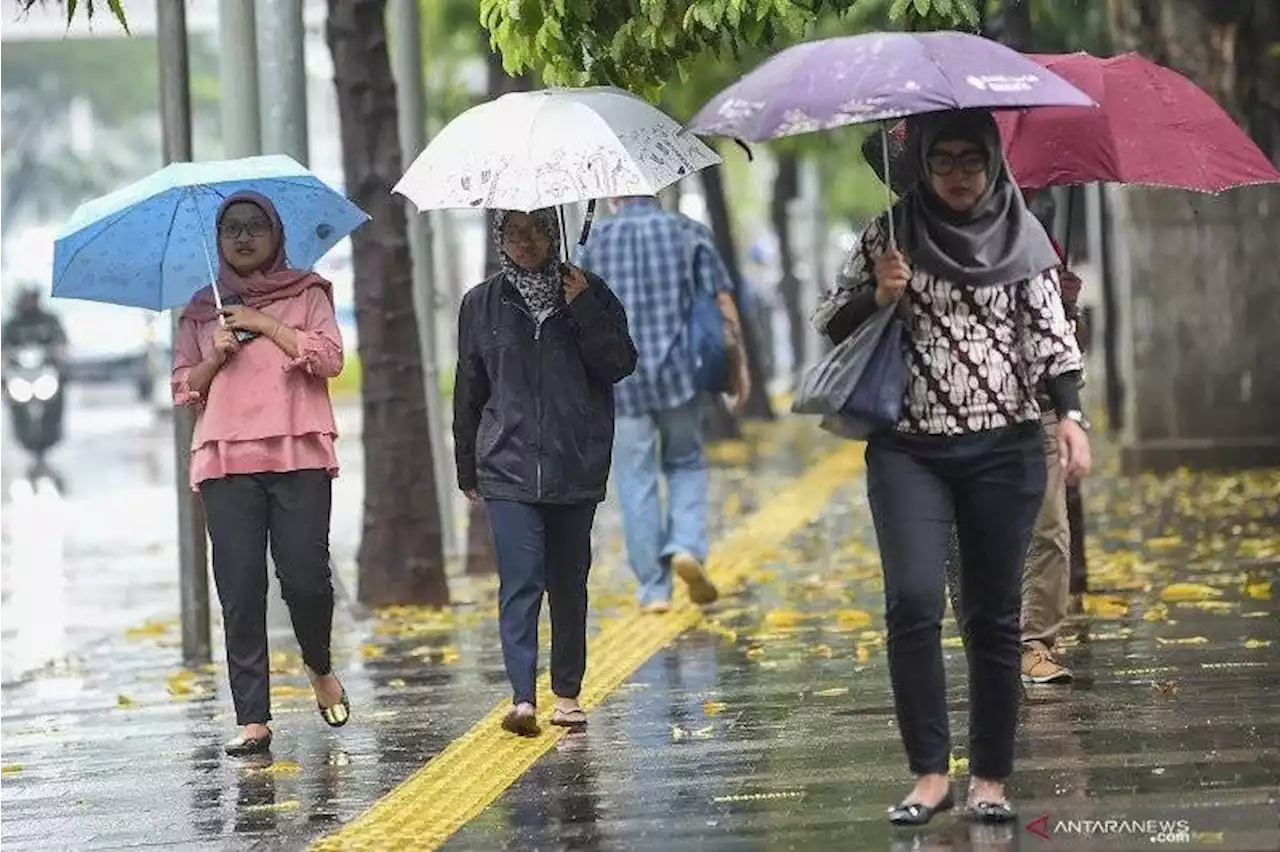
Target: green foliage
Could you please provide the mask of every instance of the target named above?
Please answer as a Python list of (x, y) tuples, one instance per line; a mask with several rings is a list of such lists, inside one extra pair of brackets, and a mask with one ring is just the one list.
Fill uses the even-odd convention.
[[(656, 101), (669, 82), (689, 80), (695, 70), (705, 69), (707, 62), (740, 65), (744, 55), (756, 51), (773, 52), (810, 34), (815, 22), (859, 11), (862, 6), (882, 6), (877, 0), (591, 0), (480, 0), (480, 18), (509, 73), (536, 72), (550, 85), (613, 84)], [(887, 14), (891, 20), (935, 17), (949, 24), (976, 24), (980, 17), (974, 0), (893, 0)]]
[[(93, 20), (100, 10), (100, 5), (93, 0), (17, 0), (17, 4), (22, 12), (26, 12), (38, 5), (44, 6), (52, 2), (63, 8), (68, 26), (74, 21), (78, 12), (82, 13), (87, 20)], [(126, 12), (123, 0), (107, 0), (106, 4), (110, 15), (114, 18), (126, 34), (130, 34)]]

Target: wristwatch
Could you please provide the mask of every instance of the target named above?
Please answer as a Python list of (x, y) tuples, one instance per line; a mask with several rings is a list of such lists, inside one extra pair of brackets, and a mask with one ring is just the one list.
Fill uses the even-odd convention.
[(1070, 420), (1074, 422), (1087, 432), (1091, 430), (1091, 424), (1082, 411), (1078, 409), (1071, 409), (1063, 413), (1063, 419)]

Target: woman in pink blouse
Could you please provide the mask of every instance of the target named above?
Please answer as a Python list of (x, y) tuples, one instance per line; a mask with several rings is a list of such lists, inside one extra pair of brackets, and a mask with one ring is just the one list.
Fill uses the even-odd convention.
[(330, 634), (334, 602), (329, 555), (331, 481), (339, 469), (334, 446), (336, 427), (326, 381), (342, 371), (343, 353), (329, 282), (313, 273), (287, 267), (283, 223), (270, 199), (244, 191), (225, 200), (217, 220), (219, 251), (218, 287), (225, 306), (219, 313), (210, 286), (198, 291), (183, 311), (174, 350), (172, 385), (175, 404), (198, 408), (190, 459), (190, 486), (201, 495), (213, 549), (214, 576), (222, 608), (230, 682), (240, 734), (224, 746), (230, 756), (266, 752), (271, 742), (266, 612), (268, 543), (323, 720), (333, 728), (345, 724), (351, 711), (344, 689), (330, 667)]

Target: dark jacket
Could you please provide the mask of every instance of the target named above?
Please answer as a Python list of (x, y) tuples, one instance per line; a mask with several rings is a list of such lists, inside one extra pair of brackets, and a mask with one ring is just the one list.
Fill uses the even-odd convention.
[(589, 287), (568, 306), (545, 320), (539, 330), (522, 297), (503, 275), (494, 276), (465, 294), (459, 314), (459, 360), (455, 379), (453, 428), (459, 488), (479, 491), (484, 498), (536, 503), (598, 503), (604, 499), (610, 467), (614, 429), (614, 384), (632, 373), (638, 360), (622, 304), (601, 279), (588, 273)]

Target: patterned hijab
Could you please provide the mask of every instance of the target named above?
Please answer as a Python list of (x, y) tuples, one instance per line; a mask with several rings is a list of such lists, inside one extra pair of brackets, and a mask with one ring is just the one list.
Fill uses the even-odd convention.
[(561, 238), (558, 220), (554, 208), (544, 208), (529, 213), (548, 234), (551, 242), (548, 258), (542, 266), (535, 270), (525, 270), (508, 257), (503, 249), (503, 237), (505, 225), (512, 211), (496, 210), (491, 220), (491, 236), (495, 243), (503, 274), (513, 285), (525, 301), (532, 314), (539, 323), (564, 305), (563, 279), (560, 267)]
[[(997, 125), (990, 110), (967, 110), (930, 113), (908, 118), (906, 155), (914, 160), (915, 173), (921, 177), (903, 200), (906, 217), (903, 240), (913, 264), (945, 280), (976, 287), (1018, 283), (1059, 265), (1058, 256), (1042, 224), (1031, 214), (1005, 163)], [(986, 152), (988, 181), (986, 191), (971, 211), (956, 214), (935, 194), (928, 178), (927, 156), (937, 141), (962, 140), (975, 144)]]

